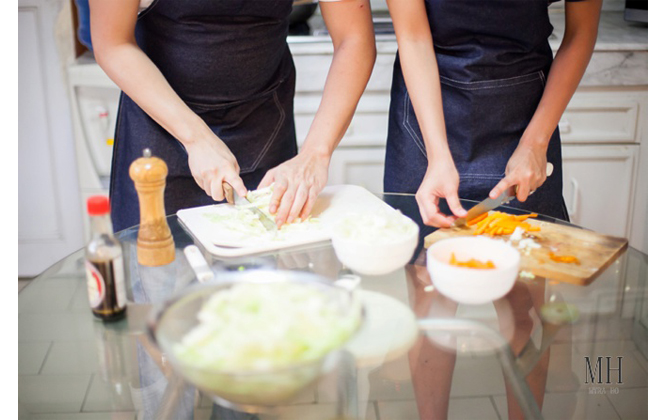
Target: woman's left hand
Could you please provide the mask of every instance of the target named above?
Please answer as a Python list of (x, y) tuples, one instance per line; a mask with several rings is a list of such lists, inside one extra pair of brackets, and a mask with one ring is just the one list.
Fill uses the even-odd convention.
[(494, 199), (498, 197), (502, 192), (516, 185), (517, 187), (516, 196), (519, 201), (525, 202), (529, 195), (543, 184), (547, 177), (547, 160), (546, 155), (547, 151), (546, 147), (529, 145), (521, 141), (508, 161), (505, 172), (505, 176), (491, 191), (489, 196)]
[(278, 229), (285, 223), (291, 223), (298, 217), (303, 220), (308, 217), (315, 203), (317, 197), (324, 187), (328, 178), (328, 169), (331, 155), (311, 153), (304, 150), (293, 158), (268, 171), (260, 183), (259, 188), (268, 186), (275, 182), (269, 208), (270, 213), (275, 214), (275, 219)]

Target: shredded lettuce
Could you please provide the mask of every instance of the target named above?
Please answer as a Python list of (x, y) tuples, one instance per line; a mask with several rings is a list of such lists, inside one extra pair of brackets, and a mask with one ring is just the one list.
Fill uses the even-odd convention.
[(273, 221), (275, 221), (275, 215), (269, 213), (269, 207), (274, 185), (248, 192), (247, 199), (251, 204), (231, 206), (227, 205), (213, 207), (211, 211), (202, 214), (217, 232), (223, 232), (233, 242), (245, 243), (249, 244), (270, 241), (288, 241), (298, 239), (303, 235), (321, 229), (320, 222), (317, 218), (308, 217), (305, 221), (298, 218), (291, 223), (282, 225), (281, 229), (273, 232), (268, 232), (261, 222), (258, 215), (249, 208), (256, 207)]
[(360, 320), (360, 309), (345, 314), (337, 301), (328, 299), (325, 293), (307, 285), (285, 282), (273, 283), (242, 283), (213, 294), (203, 306), (197, 316), (200, 323), (183, 337), (182, 341), (174, 347), (175, 356), (183, 363), (196, 368), (223, 371), (260, 371), (286, 367), (297, 363), (317, 360), (344, 343), (356, 329)]

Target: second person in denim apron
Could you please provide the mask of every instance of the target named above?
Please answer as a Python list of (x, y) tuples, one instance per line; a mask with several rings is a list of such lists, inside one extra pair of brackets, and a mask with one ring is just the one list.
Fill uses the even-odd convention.
[[(488, 197), (496, 198), (506, 188), (518, 187), (517, 199), (509, 205), (563, 219), (568, 218), (562, 195), (561, 145), (557, 124), (587, 65), (595, 42), (601, 0), (566, 3), (566, 32), (555, 61), (548, 40), (553, 28), (549, 20), (548, 0), (388, 0), (389, 7), (398, 39), (399, 53), (395, 63), (392, 88), (384, 183), (385, 192), (415, 193), (425, 223), (435, 226), (449, 226), (455, 218), (439, 213), (438, 198), (446, 198), (453, 215), (461, 217), (465, 215), (458, 198), (480, 201)], [(547, 162), (554, 165), (553, 175), (546, 177)]]

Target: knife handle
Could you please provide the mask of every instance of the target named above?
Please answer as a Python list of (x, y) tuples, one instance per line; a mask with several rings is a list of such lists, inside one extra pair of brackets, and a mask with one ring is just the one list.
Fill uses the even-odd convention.
[[(552, 163), (551, 162), (547, 162), (546, 169), (546, 176), (549, 177), (553, 172), (554, 167)], [(513, 193), (514, 191), (514, 196), (516, 196), (518, 191), (518, 185), (515, 185), (514, 188)], [(535, 190), (529, 192), (529, 195), (532, 195), (535, 191)]]
[(228, 183), (224, 181), (223, 186), (224, 196), (227, 202), (231, 204), (235, 204), (234, 194), (234, 190), (232, 186)]

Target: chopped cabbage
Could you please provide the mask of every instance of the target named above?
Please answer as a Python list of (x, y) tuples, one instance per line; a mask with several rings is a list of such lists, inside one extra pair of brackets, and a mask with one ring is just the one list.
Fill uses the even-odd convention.
[(329, 300), (326, 294), (310, 286), (286, 282), (273, 283), (242, 283), (213, 294), (203, 306), (197, 316), (200, 323), (183, 337), (182, 341), (174, 347), (176, 357), (187, 365), (203, 369), (223, 371), (260, 371), (286, 367), (297, 363), (318, 360), (334, 349), (340, 346), (351, 336), (360, 321), (360, 308), (344, 314), (337, 300)]
[(416, 223), (406, 216), (405, 216), (398, 210), (387, 210), (386, 209), (376, 212), (351, 212), (342, 217), (337, 223), (335, 227), (335, 233), (345, 238), (363, 242), (387, 243), (405, 239), (409, 235), (414, 234), (417, 228)]
[(202, 215), (212, 224), (214, 229), (225, 232), (231, 242), (251, 244), (269, 241), (284, 241), (298, 239), (302, 234), (311, 232), (320, 229), (320, 221), (316, 218), (308, 217), (305, 221), (298, 218), (291, 223), (282, 225), (281, 229), (273, 232), (268, 232), (261, 222), (259, 216), (249, 208), (256, 207), (274, 222), (275, 216), (268, 211), (274, 184), (264, 188), (248, 192), (247, 199), (251, 204), (231, 206), (227, 205), (215, 207), (210, 211)]

